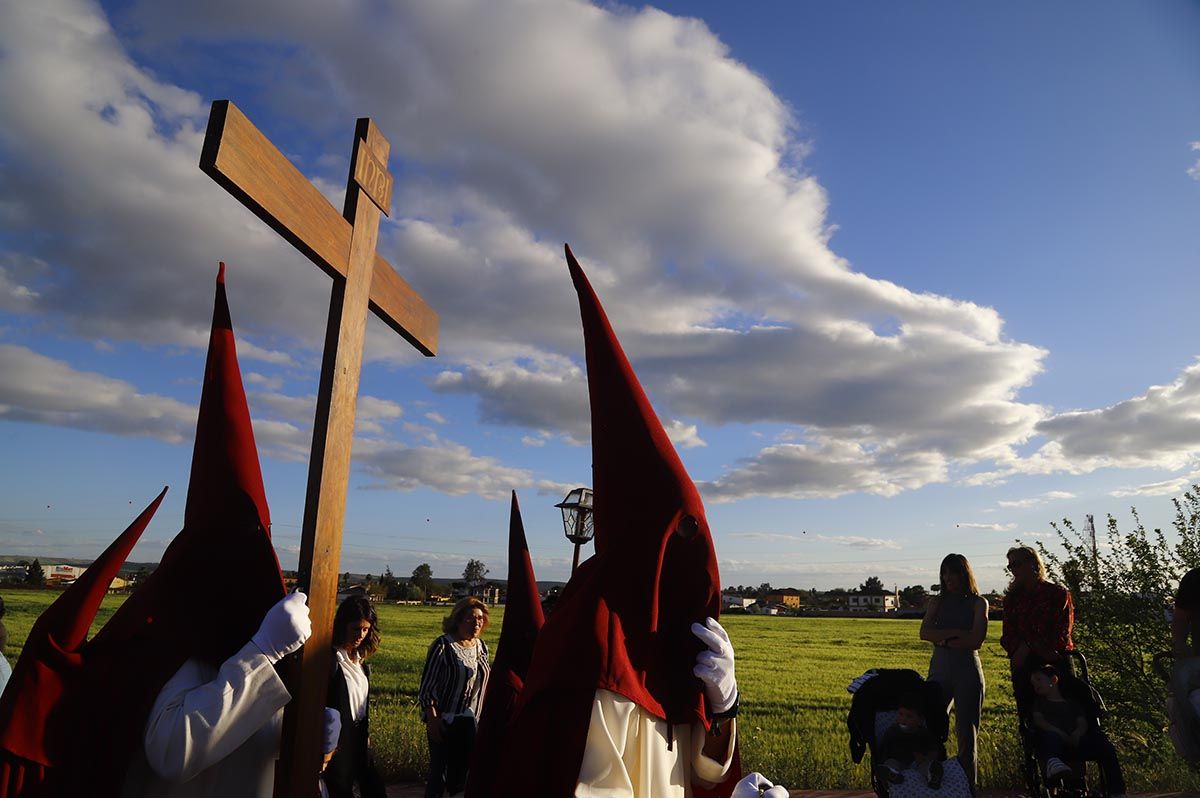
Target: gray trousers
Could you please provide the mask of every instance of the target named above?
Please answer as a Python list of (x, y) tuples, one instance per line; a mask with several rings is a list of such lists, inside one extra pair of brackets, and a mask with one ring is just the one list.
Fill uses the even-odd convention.
[(977, 741), (985, 688), (985, 683), (978, 652), (934, 647), (927, 680), (940, 684), (947, 709), (954, 704), (956, 721), (957, 757), (972, 785), (978, 786), (977, 760)]

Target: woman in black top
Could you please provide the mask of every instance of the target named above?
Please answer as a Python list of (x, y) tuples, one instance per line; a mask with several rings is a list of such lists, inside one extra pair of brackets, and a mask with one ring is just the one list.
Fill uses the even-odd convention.
[(342, 721), (338, 747), (322, 777), (331, 798), (352, 798), (353, 786), (357, 781), (362, 798), (385, 798), (386, 790), (369, 748), (368, 702), (370, 666), (363, 661), (378, 649), (380, 641), (377, 613), (366, 598), (353, 596), (342, 602), (335, 615), (333, 632), (334, 658), (327, 696), (327, 706), (338, 710)]
[(930, 600), (920, 631), (921, 639), (934, 644), (927, 680), (940, 683), (947, 705), (954, 703), (956, 720), (957, 757), (973, 787), (977, 785), (977, 741), (985, 684), (978, 652), (987, 634), (988, 604), (980, 595), (971, 567), (964, 555), (951, 553), (945, 557), (940, 566), (941, 593)]

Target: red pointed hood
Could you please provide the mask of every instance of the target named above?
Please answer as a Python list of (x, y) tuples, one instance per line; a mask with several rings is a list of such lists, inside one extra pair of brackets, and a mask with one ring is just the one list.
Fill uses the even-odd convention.
[[(71, 701), (78, 700), (84, 665), (81, 649), (109, 586), (154, 515), (166, 493), (166, 487), (119, 537), (39, 617), (30, 632), (7, 687), (0, 698), (0, 755), (10, 771), (14, 767), (13, 756), (34, 766), (53, 767), (63, 764), (63, 756), (69, 752), (65, 736), (73, 726), (65, 714)], [(0, 779), (0, 795), (5, 795), (9, 779)], [(30, 776), (31, 785), (39, 778)]]
[(260, 527), (269, 533), (271, 524), (253, 431), (236, 352), (236, 347), (225, 289), (225, 265), (222, 261), (219, 266), (216, 296), (204, 382), (204, 388), (199, 411), (184, 521), (185, 528), (225, 523), (228, 505), (251, 501)]
[[(270, 534), (270, 520), (249, 411), (239, 367), (224, 282), (225, 264), (220, 263), (211, 331), (200, 404), (183, 529), (172, 541), (155, 571), (97, 636), (97, 644), (114, 645), (149, 635), (160, 642), (170, 641), (175, 668), (191, 656), (217, 665), (249, 641), (266, 611), (286, 593)], [(215, 579), (236, 589), (204, 590)]]
[(720, 615), (720, 589), (716, 557), (700, 497), (643, 390), (586, 276), (567, 246), (566, 255), (579, 300), (584, 333), (592, 425), (595, 555), (579, 566), (540, 633), (518, 709), (516, 738), (524, 751), (537, 751), (544, 761), (508, 771), (502, 794), (571, 795), (579, 769), (593, 693), (599, 688), (619, 693), (668, 723), (706, 722), (702, 685), (691, 672), (702, 644), (690, 633), (690, 624)]
[(148, 713), (159, 690), (186, 660), (194, 658), (217, 666), (247, 644), (267, 611), (286, 593), (269, 531), (269, 517), (253, 433), (236, 354), (221, 265), (218, 277), (211, 335), (202, 390), (184, 526), (165, 551), (158, 567), (103, 627), (86, 650), (92, 702), (85, 714), (97, 720), (76, 735), (89, 746), (83, 771), (89, 773), (88, 793), (96, 798), (118, 795), (135, 745), (141, 740)]
[(526, 676), (538, 634), (544, 622), (540, 597), (529, 553), (516, 493), (512, 492), (510, 517), (507, 592), (503, 622), (495, 659), (492, 666), (473, 753), (465, 794), (469, 798), (490, 796), (499, 770), (512, 715)]

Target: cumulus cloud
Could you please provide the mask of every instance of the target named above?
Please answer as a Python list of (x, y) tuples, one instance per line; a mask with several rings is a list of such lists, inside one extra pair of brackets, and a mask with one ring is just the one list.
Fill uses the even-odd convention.
[[(1200, 158), (1192, 166), (1187, 169), (1187, 174), (1192, 178), (1196, 180), (1200, 180)], [(1195, 141), (1190, 143), (1190, 149), (1193, 151), (1200, 151), (1200, 141)]]
[[(406, 168), (380, 247), (442, 315), (445, 367), (434, 390), (475, 396), (483, 421), (551, 431), (577, 443), (589, 438), (578, 315), (558, 241), (573, 242), (663, 419), (689, 418), (675, 433), (679, 446), (701, 445), (690, 423), (779, 422), (803, 428), (814, 444), (764, 449), (709, 485), (718, 501), (753, 495), (832, 496), (858, 491), (888, 495), (946, 479), (948, 464), (1011, 456), (1046, 413), (1017, 395), (1040, 371), (1044, 350), (1006, 338), (996, 310), (874, 278), (887, 264), (850, 264), (833, 251), (825, 190), (803, 167), (804, 146), (787, 106), (701, 22), (657, 11), (548, 0), (513, 5), (478, 2), (377, 6), (347, 3), (333, 17), (317, 2), (215, 0), (201, 7), (135, 2), (127, 12), (140, 52), (166, 56), (185, 37), (196, 59), (224, 57), (204, 45), (255, 42), (246, 58), (270, 59), (272, 70), (244, 69), (248, 95), (258, 88), (283, 129), (301, 126), (317, 151), (342, 153), (347, 132), (333, 123), (369, 108)], [(51, 0), (7, 6), (0, 34), (6, 69), (0, 71), (1, 230), (22, 230), (49, 270), (35, 284), (0, 274), (0, 302), (60, 319), (78, 336), (202, 345), (214, 259), (228, 257), (234, 318), (252, 337), (289, 342), (254, 355), (307, 357), (319, 349), (329, 282), (195, 168), (207, 108), (197, 93), (141, 66), (98, 7), (84, 0)], [(345, 170), (345, 155), (300, 164), (330, 193)], [(373, 327), (367, 358), (410, 359), (406, 345)], [(240, 314), (237, 297), (272, 297)], [(71, 219), (72, 235), (62, 235), (46, 220)], [(816, 473), (817, 456), (832, 454), (827, 476)]]
[(902, 491), (946, 479), (946, 458), (937, 452), (913, 452), (880, 450), (855, 442), (826, 439), (809, 444), (778, 444), (764, 448), (755, 456), (743, 459), (736, 467), (717, 479), (698, 485), (706, 499), (720, 503), (754, 496), (793, 498), (831, 498), (858, 491), (893, 497)]
[(155, 438), (171, 443), (181, 443), (193, 438), (196, 420), (196, 407), (165, 396), (140, 393), (132, 384), (93, 372), (76, 370), (64, 361), (52, 359), (21, 346), (0, 343), (0, 419), (59, 426), (118, 435)]
[(512, 489), (534, 487), (555, 493), (566, 488), (553, 482), (536, 480), (529, 470), (505, 466), (494, 458), (476, 455), (460, 444), (446, 443), (439, 446), (423, 446), (413, 447), (371, 440), (355, 442), (355, 458), (365, 472), (376, 480), (372, 487), (402, 491), (429, 488), (451, 495), (477, 495), (490, 499), (508, 498)]
[(998, 468), (971, 475), (966, 484), (995, 484), (1014, 474), (1088, 473), (1103, 468), (1155, 468), (1174, 472), (1185, 467), (1200, 453), (1200, 360), (1182, 370), (1178, 377), (1169, 384), (1152, 386), (1140, 395), (1100, 409), (1067, 411), (1049, 416), (1037, 423), (1035, 432), (1047, 440), (1029, 456), (1021, 457), (1011, 453), (997, 458)]

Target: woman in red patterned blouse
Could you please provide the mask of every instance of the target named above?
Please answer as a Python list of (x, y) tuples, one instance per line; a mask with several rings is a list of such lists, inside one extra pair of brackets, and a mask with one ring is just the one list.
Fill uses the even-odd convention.
[(1012, 578), (1005, 596), (1001, 642), (1010, 659), (1015, 689), (1020, 693), (1029, 689), (1028, 673), (1046, 663), (1059, 663), (1068, 651), (1074, 648), (1071, 636), (1074, 610), (1072, 596), (1067, 589), (1046, 581), (1046, 569), (1036, 549), (1029, 546), (1018, 546), (1007, 551), (1008, 569)]

